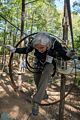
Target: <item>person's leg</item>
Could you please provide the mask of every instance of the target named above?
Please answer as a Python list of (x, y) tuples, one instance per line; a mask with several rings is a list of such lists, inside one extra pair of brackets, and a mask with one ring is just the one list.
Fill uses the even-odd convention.
[(41, 75), (43, 73), (34, 73), (34, 81), (36, 85), (36, 86), (38, 90), (38, 86), (40, 81)]
[[(44, 97), (46, 88), (47, 88), (49, 78), (51, 77), (51, 73), (53, 72), (53, 65), (51, 64), (47, 64), (44, 69), (42, 73), (38, 87), (37, 93), (34, 95), (33, 100), (34, 101), (40, 103), (38, 102), (42, 102), (41, 101)], [(39, 78), (39, 77), (38, 76), (38, 78)]]
[[(34, 79), (36, 86), (36, 87), (38, 91), (38, 86), (40, 81), (41, 75), (43, 73), (34, 73)], [(45, 89), (45, 93), (43, 99), (48, 99), (48, 96), (46, 91)]]
[(40, 80), (42, 72), (42, 69), (43, 65), (36, 61), (35, 60), (34, 67), (35, 68), (37, 69), (34, 69), (34, 81), (36, 85), (36, 86), (38, 90), (38, 87)]
[[(34, 71), (39, 73), (34, 73), (34, 81), (37, 89), (38, 91), (38, 86), (40, 81), (41, 75), (42, 73), (40, 71), (40, 74), (38, 70), (37, 72), (37, 69)], [(39, 111), (39, 104), (38, 104), (33, 101), (32, 110), (32, 114), (34, 115), (38, 115)]]

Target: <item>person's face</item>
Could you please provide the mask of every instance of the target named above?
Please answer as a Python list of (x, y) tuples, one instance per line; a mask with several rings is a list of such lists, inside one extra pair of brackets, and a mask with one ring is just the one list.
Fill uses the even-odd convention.
[(38, 44), (33, 47), (38, 50), (38, 51), (42, 53), (46, 51), (47, 50), (47, 46), (45, 45)]

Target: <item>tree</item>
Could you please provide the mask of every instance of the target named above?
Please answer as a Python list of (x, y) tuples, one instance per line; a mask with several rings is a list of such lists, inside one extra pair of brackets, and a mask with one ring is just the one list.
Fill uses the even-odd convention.
[(80, 14), (80, 1), (79, 0), (77, 1), (75, 0), (75, 2), (73, 4), (74, 13), (78, 14), (79, 12)]

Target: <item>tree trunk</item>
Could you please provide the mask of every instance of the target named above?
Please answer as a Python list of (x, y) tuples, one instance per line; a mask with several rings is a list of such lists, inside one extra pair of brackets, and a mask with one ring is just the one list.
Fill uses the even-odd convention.
[[(63, 74), (61, 74), (61, 85), (60, 94), (60, 98), (61, 102), (60, 100), (59, 111), (59, 120), (64, 120), (64, 109), (65, 99), (62, 98), (65, 96), (65, 88), (66, 76)], [(67, 7), (66, 0), (64, 0), (64, 12), (63, 25), (63, 39), (67, 45), (68, 42), (68, 14)], [(63, 70), (65, 66), (64, 62), (63, 61)], [(67, 67), (67, 62), (66, 64), (66, 69)]]
[[(25, 12), (25, 0), (22, 0), (22, 7), (21, 20), (21, 34), (20, 38), (21, 40), (24, 36), (23, 37), (24, 33), (24, 24)], [(21, 87), (22, 81), (22, 79), (21, 74), (20, 74), (18, 78), (18, 86)], [(20, 59), (19, 70), (20, 73), (22, 72), (21, 68), (22, 60), (23, 55), (20, 55)], [(24, 42), (23, 41), (20, 45), (20, 47), (23, 47), (24, 46)]]

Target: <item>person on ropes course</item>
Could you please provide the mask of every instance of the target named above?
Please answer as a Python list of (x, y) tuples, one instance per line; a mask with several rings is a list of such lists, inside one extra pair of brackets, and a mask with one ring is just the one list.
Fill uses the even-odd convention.
[(19, 48), (14, 48), (14, 47), (10, 45), (6, 45), (6, 49), (7, 47), (12, 53), (16, 52), (14, 53), (24, 54), (28, 54), (28, 53), (33, 51), (34, 50), (36, 51), (34, 52), (35, 60), (34, 67), (35, 65), (37, 69), (35, 70), (36, 72), (34, 74), (34, 79), (37, 89), (37, 91), (33, 97), (33, 104), (32, 111), (33, 115), (38, 115), (39, 111), (39, 104), (37, 103), (41, 103), (42, 100), (47, 99), (48, 99), (48, 96), (46, 90), (48, 83), (50, 77), (53, 72), (54, 67), (55, 63), (54, 59), (55, 57), (55, 52), (57, 52), (61, 58), (65, 60), (69, 60), (74, 56), (75, 52), (73, 51), (68, 51), (64, 50), (64, 49), (59, 41), (57, 41), (54, 37), (49, 35), (48, 33), (44, 32), (41, 32), (37, 33), (32, 41), (27, 47)]

